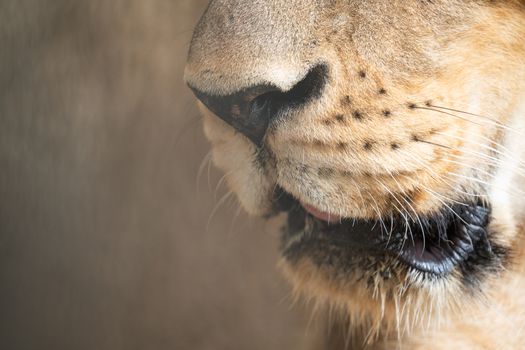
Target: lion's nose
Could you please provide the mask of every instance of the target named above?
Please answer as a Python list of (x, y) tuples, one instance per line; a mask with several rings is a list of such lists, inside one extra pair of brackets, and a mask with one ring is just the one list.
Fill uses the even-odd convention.
[(283, 91), (277, 88), (270, 83), (247, 88), (231, 94), (222, 96), (210, 94), (190, 86), (198, 99), (212, 112), (248, 138), (257, 146), (261, 146), (266, 132), (272, 121), (282, 116), (287, 112), (320, 96), (327, 77), (327, 66), (319, 65), (309, 71), (307, 75), (293, 86), (289, 91)]

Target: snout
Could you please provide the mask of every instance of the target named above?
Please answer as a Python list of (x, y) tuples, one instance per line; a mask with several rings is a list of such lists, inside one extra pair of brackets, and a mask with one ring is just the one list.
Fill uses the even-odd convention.
[[(319, 11), (314, 1), (282, 0), (263, 0), (251, 2), (240, 0), (213, 0), (197, 26), (191, 43), (185, 75), (185, 80), (197, 97), (216, 115), (248, 138), (256, 145), (260, 145), (269, 126), (285, 110), (296, 108), (321, 94), (328, 76), (328, 66), (315, 51), (315, 20)], [(293, 12), (294, 16), (286, 15)]]

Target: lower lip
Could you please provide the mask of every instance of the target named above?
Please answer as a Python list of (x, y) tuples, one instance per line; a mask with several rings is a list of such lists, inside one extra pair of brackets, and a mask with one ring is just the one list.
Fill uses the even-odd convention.
[(343, 218), (340, 216), (326, 212), (324, 212), (312, 206), (307, 204), (301, 203), (301, 204), (306, 211), (313, 216), (318, 219), (326, 222), (330, 224), (335, 224), (340, 223)]

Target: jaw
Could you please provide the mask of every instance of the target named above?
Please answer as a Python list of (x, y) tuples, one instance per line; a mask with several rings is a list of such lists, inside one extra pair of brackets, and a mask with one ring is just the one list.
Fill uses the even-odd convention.
[[(408, 265), (406, 260), (390, 251), (381, 250), (371, 244), (370, 233), (376, 232), (376, 240), (381, 230), (382, 223), (363, 220), (349, 220), (336, 227), (321, 223), (303, 212), (304, 219), (289, 215), (288, 229), (284, 235), (281, 265), (283, 272), (292, 283), (295, 292), (330, 308), (342, 310), (354, 326), (362, 326), (375, 337), (378, 333), (386, 336), (394, 334), (401, 328), (408, 332), (412, 329), (432, 325), (460, 315), (490, 290), (492, 283), (501, 279), (502, 271), (521, 263), (515, 253), (521, 250), (517, 241), (518, 224), (523, 222), (523, 197), (515, 194), (522, 188), (516, 171), (525, 147), (518, 133), (500, 141), (513, 157), (500, 159), (501, 166), (496, 169), (492, 180), (478, 198), (488, 199), (484, 206), (491, 209), (490, 222), (485, 223), (488, 242), (491, 248), (490, 257), (478, 258), (485, 246), (479, 244), (474, 255), (454, 266), (446, 273), (440, 275), (426, 272)], [(509, 127), (519, 131), (525, 123), (525, 103), (515, 107)], [(354, 238), (349, 245), (350, 237)]]
[[(388, 238), (372, 235), (379, 234), (380, 223), (361, 221), (347, 222), (334, 226), (321, 223), (306, 214), (303, 223), (293, 212), (289, 217), (289, 226), (283, 238), (281, 269), (292, 284), (295, 294), (314, 301), (319, 307), (340, 312), (344, 320), (350, 322), (352, 331), (368, 334), (368, 341), (375, 341), (378, 336), (385, 337), (405, 335), (424, 326), (438, 326), (450, 316), (457, 316), (485, 292), (485, 284), (497, 277), (507, 263), (509, 250), (497, 243), (497, 232), (489, 231), (489, 224), (481, 237), (474, 238), (472, 249), (468, 254), (456, 259), (439, 252), (431, 262), (418, 255), (413, 256), (411, 242), (404, 241), (403, 237), (394, 234), (389, 243)], [(427, 241), (427, 252), (433, 252), (439, 241)]]
[[(519, 228), (525, 222), (523, 197), (515, 194), (523, 188), (523, 176), (516, 175), (525, 147), (519, 133), (515, 133), (501, 142), (514, 157), (502, 159), (499, 167), (487, 187), (488, 202), (481, 207), (490, 208), (490, 220), (484, 223), (486, 235), (473, 253), (442, 274), (424, 271), (392, 251), (378, 249), (369, 234), (380, 235), (382, 223), (363, 220), (348, 220), (339, 225), (333, 226), (320, 222), (299, 209), (299, 220), (296, 214), (289, 216), (288, 228), (284, 235), (281, 268), (292, 284), (296, 293), (316, 300), (318, 304), (341, 310), (355, 331), (364, 329), (370, 342), (379, 337), (400, 336), (425, 326), (440, 326), (442, 321), (461, 318), (465, 311), (473, 308), (480, 296), (486, 296), (502, 279), (503, 271), (523, 266), (522, 244), (517, 241)], [(521, 130), (525, 124), (525, 103), (516, 106), (510, 126), (513, 130)]]

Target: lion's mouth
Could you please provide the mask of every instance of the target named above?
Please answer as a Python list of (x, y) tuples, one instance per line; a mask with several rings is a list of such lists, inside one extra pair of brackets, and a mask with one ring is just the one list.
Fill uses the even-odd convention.
[(279, 194), (281, 210), (288, 211), (288, 227), (284, 236), (284, 255), (290, 259), (311, 255), (317, 257), (317, 263), (324, 264), (330, 252), (335, 252), (341, 257), (342, 251), (348, 260), (354, 261), (360, 257), (383, 259), (387, 257), (393, 257), (405, 264), (409, 269), (437, 276), (446, 276), (457, 268), (464, 268), (470, 260), (490, 259), (493, 254), (488, 232), (491, 211), (489, 206), (479, 202), (467, 205), (459, 204), (444, 206), (438, 213), (417, 217), (407, 215), (378, 220), (368, 220), (343, 218), (321, 211), (310, 205), (302, 205), (289, 194)]
[(304, 203), (300, 203), (304, 210), (315, 218), (319, 220), (323, 221), (329, 224), (334, 224), (341, 223), (343, 219), (343, 217), (339, 215), (333, 213), (327, 212), (325, 212), (319, 209), (312, 205)]

